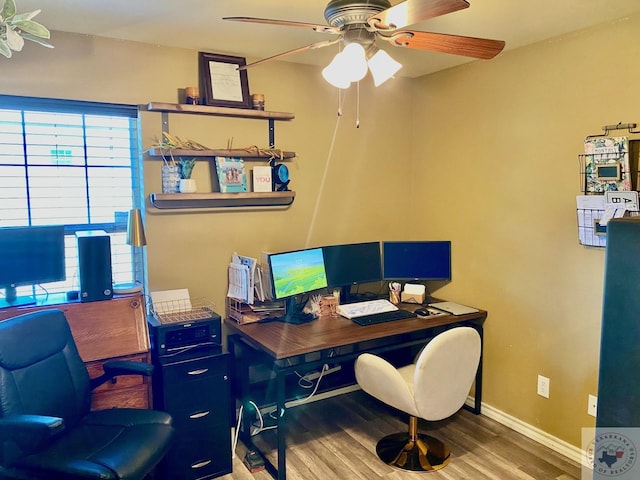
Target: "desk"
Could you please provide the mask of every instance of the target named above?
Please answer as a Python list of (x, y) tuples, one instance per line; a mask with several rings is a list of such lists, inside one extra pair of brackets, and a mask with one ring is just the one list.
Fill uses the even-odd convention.
[[(279, 480), (286, 480), (286, 404), (285, 377), (297, 369), (320, 367), (325, 363), (340, 363), (355, 359), (363, 352), (379, 354), (397, 349), (423, 344), (429, 339), (445, 330), (459, 326), (473, 326), (483, 338), (483, 324), (487, 315), (486, 311), (456, 316), (448, 315), (406, 319), (368, 326), (360, 326), (343, 317), (322, 317), (307, 324), (295, 325), (278, 322), (240, 325), (229, 319), (224, 320), (230, 332), (228, 339), (229, 348), (236, 360), (239, 371), (238, 379), (241, 401), (246, 404), (249, 399), (249, 356), (259, 354), (272, 362), (275, 374), (276, 404), (278, 414), (277, 427), (277, 468), (265, 457), (266, 468), (273, 477)], [(474, 413), (480, 414), (482, 389), (482, 354), (475, 380), (475, 396)], [(252, 441), (250, 431), (250, 419), (247, 415), (243, 420), (240, 437), (248, 448), (256, 448)], [(416, 305), (399, 305), (404, 308), (415, 309)]]

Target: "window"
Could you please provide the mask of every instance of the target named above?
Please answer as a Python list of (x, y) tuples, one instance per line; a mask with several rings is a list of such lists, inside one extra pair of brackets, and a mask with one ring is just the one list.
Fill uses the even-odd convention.
[(130, 209), (140, 206), (142, 199), (138, 137), (138, 112), (136, 106), (0, 95), (0, 227), (17, 226), (65, 225), (66, 280), (41, 286), (21, 287), (18, 294), (37, 295), (78, 289), (78, 262), (75, 232), (90, 230), (103, 230), (109, 233), (111, 241), (113, 278), (114, 283), (125, 283), (144, 278), (144, 263), (142, 253), (126, 244), (127, 215)]

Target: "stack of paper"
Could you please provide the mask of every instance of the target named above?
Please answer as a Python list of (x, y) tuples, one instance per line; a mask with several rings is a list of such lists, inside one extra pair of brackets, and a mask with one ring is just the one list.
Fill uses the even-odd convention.
[(253, 258), (239, 255), (234, 252), (231, 263), (229, 265), (229, 286), (227, 296), (237, 299), (248, 304), (253, 304), (254, 300), (254, 281), (257, 261)]
[(255, 258), (239, 255), (234, 252), (231, 263), (229, 265), (229, 286), (227, 296), (238, 300), (249, 305), (253, 305), (255, 301), (263, 302), (271, 299), (270, 290), (270, 284), (267, 280), (268, 274), (268, 266), (266, 270), (264, 266), (259, 264)]

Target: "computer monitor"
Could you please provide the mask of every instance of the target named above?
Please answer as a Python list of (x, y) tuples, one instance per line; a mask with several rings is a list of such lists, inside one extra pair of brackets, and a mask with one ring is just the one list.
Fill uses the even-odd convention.
[(296, 295), (302, 294), (327, 287), (327, 279), (322, 248), (314, 248), (273, 254), (269, 254), (269, 267), (273, 288), (274, 300), (286, 300), (286, 314), (282, 321), (296, 323), (299, 314), (295, 299)]
[(382, 242), (383, 280), (414, 280), (418, 281), (439, 280), (451, 280), (451, 241), (412, 241), (408, 242), (394, 241)]
[(66, 280), (65, 267), (64, 226), (34, 226), (32, 227), (10, 227), (0, 228), (0, 288), (5, 288), (5, 298), (0, 301), (0, 308), (11, 306), (34, 303), (35, 299), (29, 296), (17, 297), (16, 287)]
[(327, 278), (328, 287), (341, 287), (341, 303), (349, 302), (351, 286), (365, 283), (378, 282), (382, 279), (380, 242), (368, 242), (364, 243), (358, 243), (328, 246), (322, 247)]

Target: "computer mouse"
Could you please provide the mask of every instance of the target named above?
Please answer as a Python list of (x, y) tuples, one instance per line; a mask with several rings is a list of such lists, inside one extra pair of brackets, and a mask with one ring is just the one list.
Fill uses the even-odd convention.
[(429, 316), (430, 314), (430, 312), (425, 308), (419, 308), (415, 310), (414, 313), (419, 316)]

